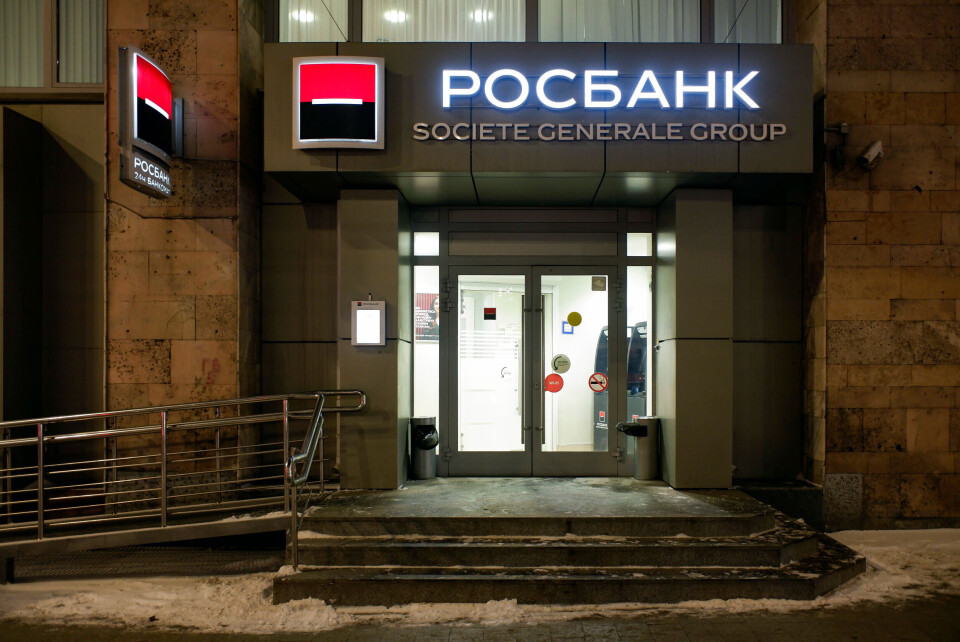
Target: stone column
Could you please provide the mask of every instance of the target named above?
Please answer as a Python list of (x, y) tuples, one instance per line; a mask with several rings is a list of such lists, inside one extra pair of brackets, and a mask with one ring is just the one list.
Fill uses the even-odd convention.
[[(960, 119), (960, 61), (956, 27), (960, 7), (931, 2), (895, 2), (877, 7), (828, 1), (828, 44), (826, 64), (826, 123), (849, 123), (849, 137), (827, 137), (828, 154), (825, 164), (825, 216), (824, 229), (825, 335), (824, 340), (826, 405), (824, 498), (828, 528), (955, 527), (960, 524), (960, 312), (960, 159), (956, 138)], [(869, 172), (853, 161), (874, 139), (882, 142), (884, 158)], [(836, 157), (847, 159), (841, 168)]]
[[(338, 204), (338, 379), (341, 389), (362, 388), (368, 395), (368, 410), (361, 414), (345, 414), (340, 417), (341, 488), (395, 488), (406, 480), (407, 436), (412, 400), (412, 272), (410, 261), (412, 243), (408, 213), (397, 192), (390, 190), (344, 191)], [(368, 295), (386, 302), (386, 345), (382, 347), (360, 347), (351, 345), (351, 300), (367, 300)]]
[(657, 282), (655, 307), (657, 412), (661, 419), (663, 479), (676, 488), (727, 488), (732, 479), (733, 415), (733, 213), (731, 192), (723, 190), (677, 190), (660, 207), (657, 220)]
[[(108, 3), (107, 22), (108, 63), (105, 78), (107, 122), (106, 159), (107, 163), (106, 396), (108, 409), (113, 409), (230, 398), (257, 393), (259, 386), (259, 213), (262, 122), (257, 91), (262, 88), (263, 2), (250, 0), (112, 0)], [(121, 183), (118, 176), (118, 48), (133, 45), (152, 57), (172, 77), (174, 97), (184, 99), (184, 155), (171, 163), (174, 197), (164, 200), (150, 198)]]
[[(243, 0), (113, 0), (108, 4), (108, 66), (105, 81), (107, 99), (107, 401), (109, 409), (230, 397), (255, 392), (258, 386), (258, 249), (260, 117), (256, 108), (256, 91), (261, 85), (262, 3)], [(150, 199), (118, 181), (117, 51), (128, 44), (139, 48), (156, 60), (172, 78), (175, 96), (184, 100), (184, 157), (173, 161), (174, 196), (168, 200)]]

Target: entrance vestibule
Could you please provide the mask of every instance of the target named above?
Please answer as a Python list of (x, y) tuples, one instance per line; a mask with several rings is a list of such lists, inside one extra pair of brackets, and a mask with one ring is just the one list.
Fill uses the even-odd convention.
[[(466, 462), (487, 459), (498, 465), (532, 450), (559, 464), (548, 474), (577, 475), (598, 452), (599, 438), (584, 434), (591, 423), (560, 411), (564, 392), (595, 395), (573, 370), (586, 359), (565, 346), (562, 323), (573, 310), (582, 314), (581, 329), (594, 322), (580, 309), (567, 308), (556, 292), (565, 277), (607, 276), (607, 328), (621, 328), (608, 351), (607, 433), (634, 414), (654, 414), (662, 419), (662, 478), (676, 488), (728, 488), (735, 474), (780, 479), (797, 474), (799, 455), (802, 337), (799, 211), (787, 205), (736, 205), (730, 190), (679, 190), (656, 210), (626, 210), (527, 208), (408, 210), (396, 191), (357, 190), (343, 193), (330, 217), (336, 236), (337, 301), (364, 300), (370, 295), (387, 303), (387, 345), (380, 347), (350, 346), (349, 307), (337, 302), (336, 372), (329, 387), (365, 389), (372, 408), (366, 413), (341, 417), (337, 431), (342, 488), (395, 488), (407, 479), (409, 416), (436, 416), (442, 439), (438, 456), (438, 475), (498, 473), (467, 473)], [(517, 377), (516, 397), (509, 409), (513, 414), (512, 445), (501, 451), (487, 451), (466, 426), (461, 449), (456, 369), (460, 367), (459, 298), (473, 299), (473, 331), (511, 318), (499, 302), (484, 306), (484, 289), (507, 290), (489, 278), (521, 275), (523, 300), (529, 329), (515, 358), (527, 355), (520, 367), (509, 371)], [(548, 359), (560, 353), (572, 361), (559, 393), (538, 393), (557, 405), (557, 415), (571, 426), (534, 423), (533, 387), (554, 372)], [(299, 220), (290, 216), (285, 242), (266, 244), (265, 266), (280, 265), (280, 259), (322, 235), (323, 228), (295, 227)], [(641, 399), (640, 381), (629, 379), (630, 344), (645, 331), (648, 343), (644, 411), (633, 412)], [(621, 477), (632, 475), (632, 467), (625, 441), (610, 440), (603, 456)], [(596, 372), (599, 335), (589, 337), (573, 334)], [(537, 305), (545, 327), (552, 324), (556, 343), (544, 345), (541, 359)], [(434, 254), (413, 252), (420, 235), (434, 234)], [(629, 251), (634, 234), (651, 247), (643, 251)], [(294, 363), (296, 345), (284, 343), (285, 364)], [(484, 402), (482, 412), (507, 412), (505, 408)], [(509, 384), (501, 365), (494, 381), (500, 386)], [(496, 307), (496, 319), (483, 319), (483, 307)], [(533, 453), (521, 465), (533, 475)], [(523, 451), (515, 451), (523, 426)], [(545, 402), (542, 418), (548, 419), (551, 405)], [(599, 416), (600, 405), (586, 406)], [(516, 402), (526, 392), (526, 406)]]
[(652, 211), (604, 211), (582, 210), (499, 210), (497, 218), (513, 215), (509, 224), (489, 234), (490, 224), (464, 224), (464, 219), (477, 216), (466, 211), (449, 211), (444, 225), (415, 225), (414, 310), (414, 415), (437, 416), (441, 435), (439, 473), (446, 476), (598, 476), (631, 474), (627, 440), (614, 430), (617, 423), (647, 413), (652, 287)]
[(622, 342), (618, 332), (607, 337), (607, 328), (618, 314), (611, 291), (616, 281), (616, 267), (584, 266), (520, 266), (490, 268), (450, 267), (450, 328), (448, 368), (449, 421), (446, 450), (450, 475), (616, 475), (617, 439), (608, 440), (612, 408), (608, 408), (608, 388), (620, 389), (620, 374), (598, 364), (598, 343), (602, 346), (604, 361), (608, 350), (617, 354)]

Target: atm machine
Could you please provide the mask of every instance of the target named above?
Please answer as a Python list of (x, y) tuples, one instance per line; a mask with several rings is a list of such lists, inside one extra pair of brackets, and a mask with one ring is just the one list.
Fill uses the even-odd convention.
[(646, 390), (647, 368), (647, 322), (640, 322), (632, 326), (628, 346), (627, 383), (627, 421), (633, 421), (648, 414), (646, 405), (647, 397)]
[[(627, 420), (631, 421), (647, 414), (646, 403), (647, 354), (647, 322), (640, 322), (628, 328), (627, 399)], [(593, 450), (602, 452), (607, 450), (610, 420), (608, 390), (594, 393), (594, 409)], [(608, 327), (604, 326), (598, 337), (595, 358), (595, 371), (607, 374), (609, 365), (608, 348), (609, 342)]]

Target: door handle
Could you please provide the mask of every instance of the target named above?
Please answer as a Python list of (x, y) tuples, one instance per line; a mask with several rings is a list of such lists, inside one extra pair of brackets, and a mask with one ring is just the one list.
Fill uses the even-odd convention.
[[(540, 382), (544, 380), (545, 342), (545, 296), (541, 292), (540, 299), (539, 313), (540, 321), (539, 354), (539, 362), (536, 371), (539, 372), (538, 387)], [(545, 398), (546, 392), (544, 388), (539, 395), (539, 414), (538, 421), (540, 432), (540, 441), (541, 445), (545, 445)]]
[(526, 385), (524, 363), (524, 348), (526, 319), (525, 296), (521, 294), (521, 330), (520, 337), (517, 343), (517, 357), (519, 365), (518, 372), (518, 386), (519, 404), (521, 420), (521, 446), (526, 444), (525, 438), (526, 432), (529, 428), (527, 419), (528, 413), (525, 402), (525, 389)]

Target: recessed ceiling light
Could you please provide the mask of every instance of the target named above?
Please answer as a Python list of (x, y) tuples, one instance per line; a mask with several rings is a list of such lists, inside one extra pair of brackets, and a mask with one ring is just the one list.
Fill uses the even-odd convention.
[(401, 23), (406, 21), (407, 15), (405, 12), (398, 10), (389, 10), (384, 13), (384, 18), (388, 21), (394, 23)]
[(291, 15), (294, 19), (300, 22), (308, 23), (313, 22), (315, 18), (315, 14), (313, 12), (306, 10), (293, 11)]
[(485, 22), (491, 20), (493, 17), (493, 13), (487, 10), (477, 9), (471, 15), (473, 19), (477, 22)]

